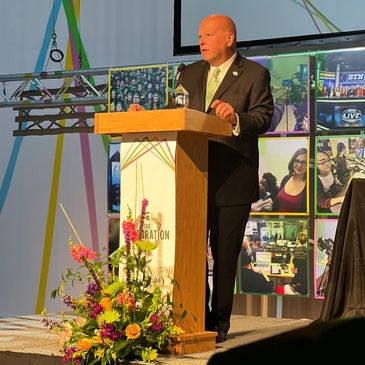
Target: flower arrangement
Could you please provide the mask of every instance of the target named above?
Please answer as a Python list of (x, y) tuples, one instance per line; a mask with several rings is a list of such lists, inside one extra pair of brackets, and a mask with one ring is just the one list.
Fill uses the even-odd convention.
[[(44, 324), (58, 334), (62, 347), (65, 362), (108, 365), (121, 363), (127, 359), (141, 359), (146, 362), (156, 361), (158, 352), (166, 350), (175, 336), (183, 333), (182, 329), (174, 324), (172, 316), (172, 302), (170, 296), (164, 293), (158, 284), (154, 281), (149, 265), (148, 252), (158, 247), (155, 243), (143, 240), (143, 227), (148, 201), (143, 199), (140, 217), (133, 221), (130, 209), (128, 218), (122, 224), (126, 244), (122, 246), (105, 260), (97, 260), (98, 255), (81, 243), (75, 244), (69, 239), (71, 254), (74, 260), (82, 265), (74, 273), (70, 268), (63, 277), (59, 287), (52, 292), (51, 297), (60, 296), (66, 305), (73, 310), (72, 316), (63, 314), (61, 320), (57, 321), (47, 318), (44, 311), (42, 320)], [(66, 283), (76, 280), (88, 282), (87, 287), (78, 299), (64, 293)], [(111, 268), (109, 274), (107, 267)]]

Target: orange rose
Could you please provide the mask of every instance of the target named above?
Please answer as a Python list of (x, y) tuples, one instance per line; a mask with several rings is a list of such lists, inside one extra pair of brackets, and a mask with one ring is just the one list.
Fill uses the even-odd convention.
[(111, 310), (112, 308), (112, 302), (109, 297), (104, 297), (106, 298), (102, 298), (99, 303), (105, 312), (106, 311)]
[(129, 339), (137, 339), (140, 335), (141, 331), (141, 327), (137, 324), (133, 323), (128, 325), (125, 331), (126, 337)]

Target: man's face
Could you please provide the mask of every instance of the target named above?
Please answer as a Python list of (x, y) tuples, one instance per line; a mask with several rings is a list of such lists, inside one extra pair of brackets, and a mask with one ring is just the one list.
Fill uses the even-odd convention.
[(153, 96), (153, 100), (156, 104), (159, 100), (159, 96), (156, 92)]
[(261, 190), (262, 189), (264, 191), (265, 191), (269, 188), (268, 187), (266, 179), (262, 178), (259, 182), (259, 186)]
[(199, 31), (199, 41), (200, 51), (204, 60), (214, 66), (218, 66), (225, 62), (231, 55), (230, 50), (231, 42), (231, 38), (229, 38), (229, 34), (233, 35), (226, 31), (220, 21), (207, 18), (208, 19), (203, 20), (200, 26)]
[(138, 94), (135, 94), (133, 97), (133, 103), (139, 103), (140, 102), (140, 98)]

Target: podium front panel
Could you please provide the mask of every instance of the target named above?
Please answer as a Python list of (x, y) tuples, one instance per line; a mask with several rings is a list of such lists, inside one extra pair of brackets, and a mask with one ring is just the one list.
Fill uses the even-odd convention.
[[(144, 233), (145, 239), (159, 244), (158, 248), (151, 252), (151, 267), (155, 278), (164, 278), (165, 289), (171, 294), (173, 289), (170, 278), (174, 278), (175, 243), (176, 237), (175, 226), (176, 228), (175, 199), (176, 192), (175, 183), (175, 157), (177, 133), (144, 134), (131, 134), (123, 135), (120, 152), (121, 180), (121, 222), (128, 216), (129, 208), (135, 216), (139, 216), (142, 199), (146, 198), (149, 202), (144, 227)], [(121, 230), (121, 243), (125, 241)]]

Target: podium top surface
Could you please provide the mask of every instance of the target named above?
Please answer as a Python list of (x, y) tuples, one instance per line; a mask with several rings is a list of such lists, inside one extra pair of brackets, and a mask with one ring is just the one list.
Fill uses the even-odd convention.
[(174, 132), (194, 132), (214, 136), (232, 136), (232, 126), (229, 122), (214, 116), (190, 109), (164, 109), (162, 110), (127, 112), (99, 113), (95, 113), (94, 133), (99, 134), (112, 134), (117, 135), (129, 133), (143, 133)]

